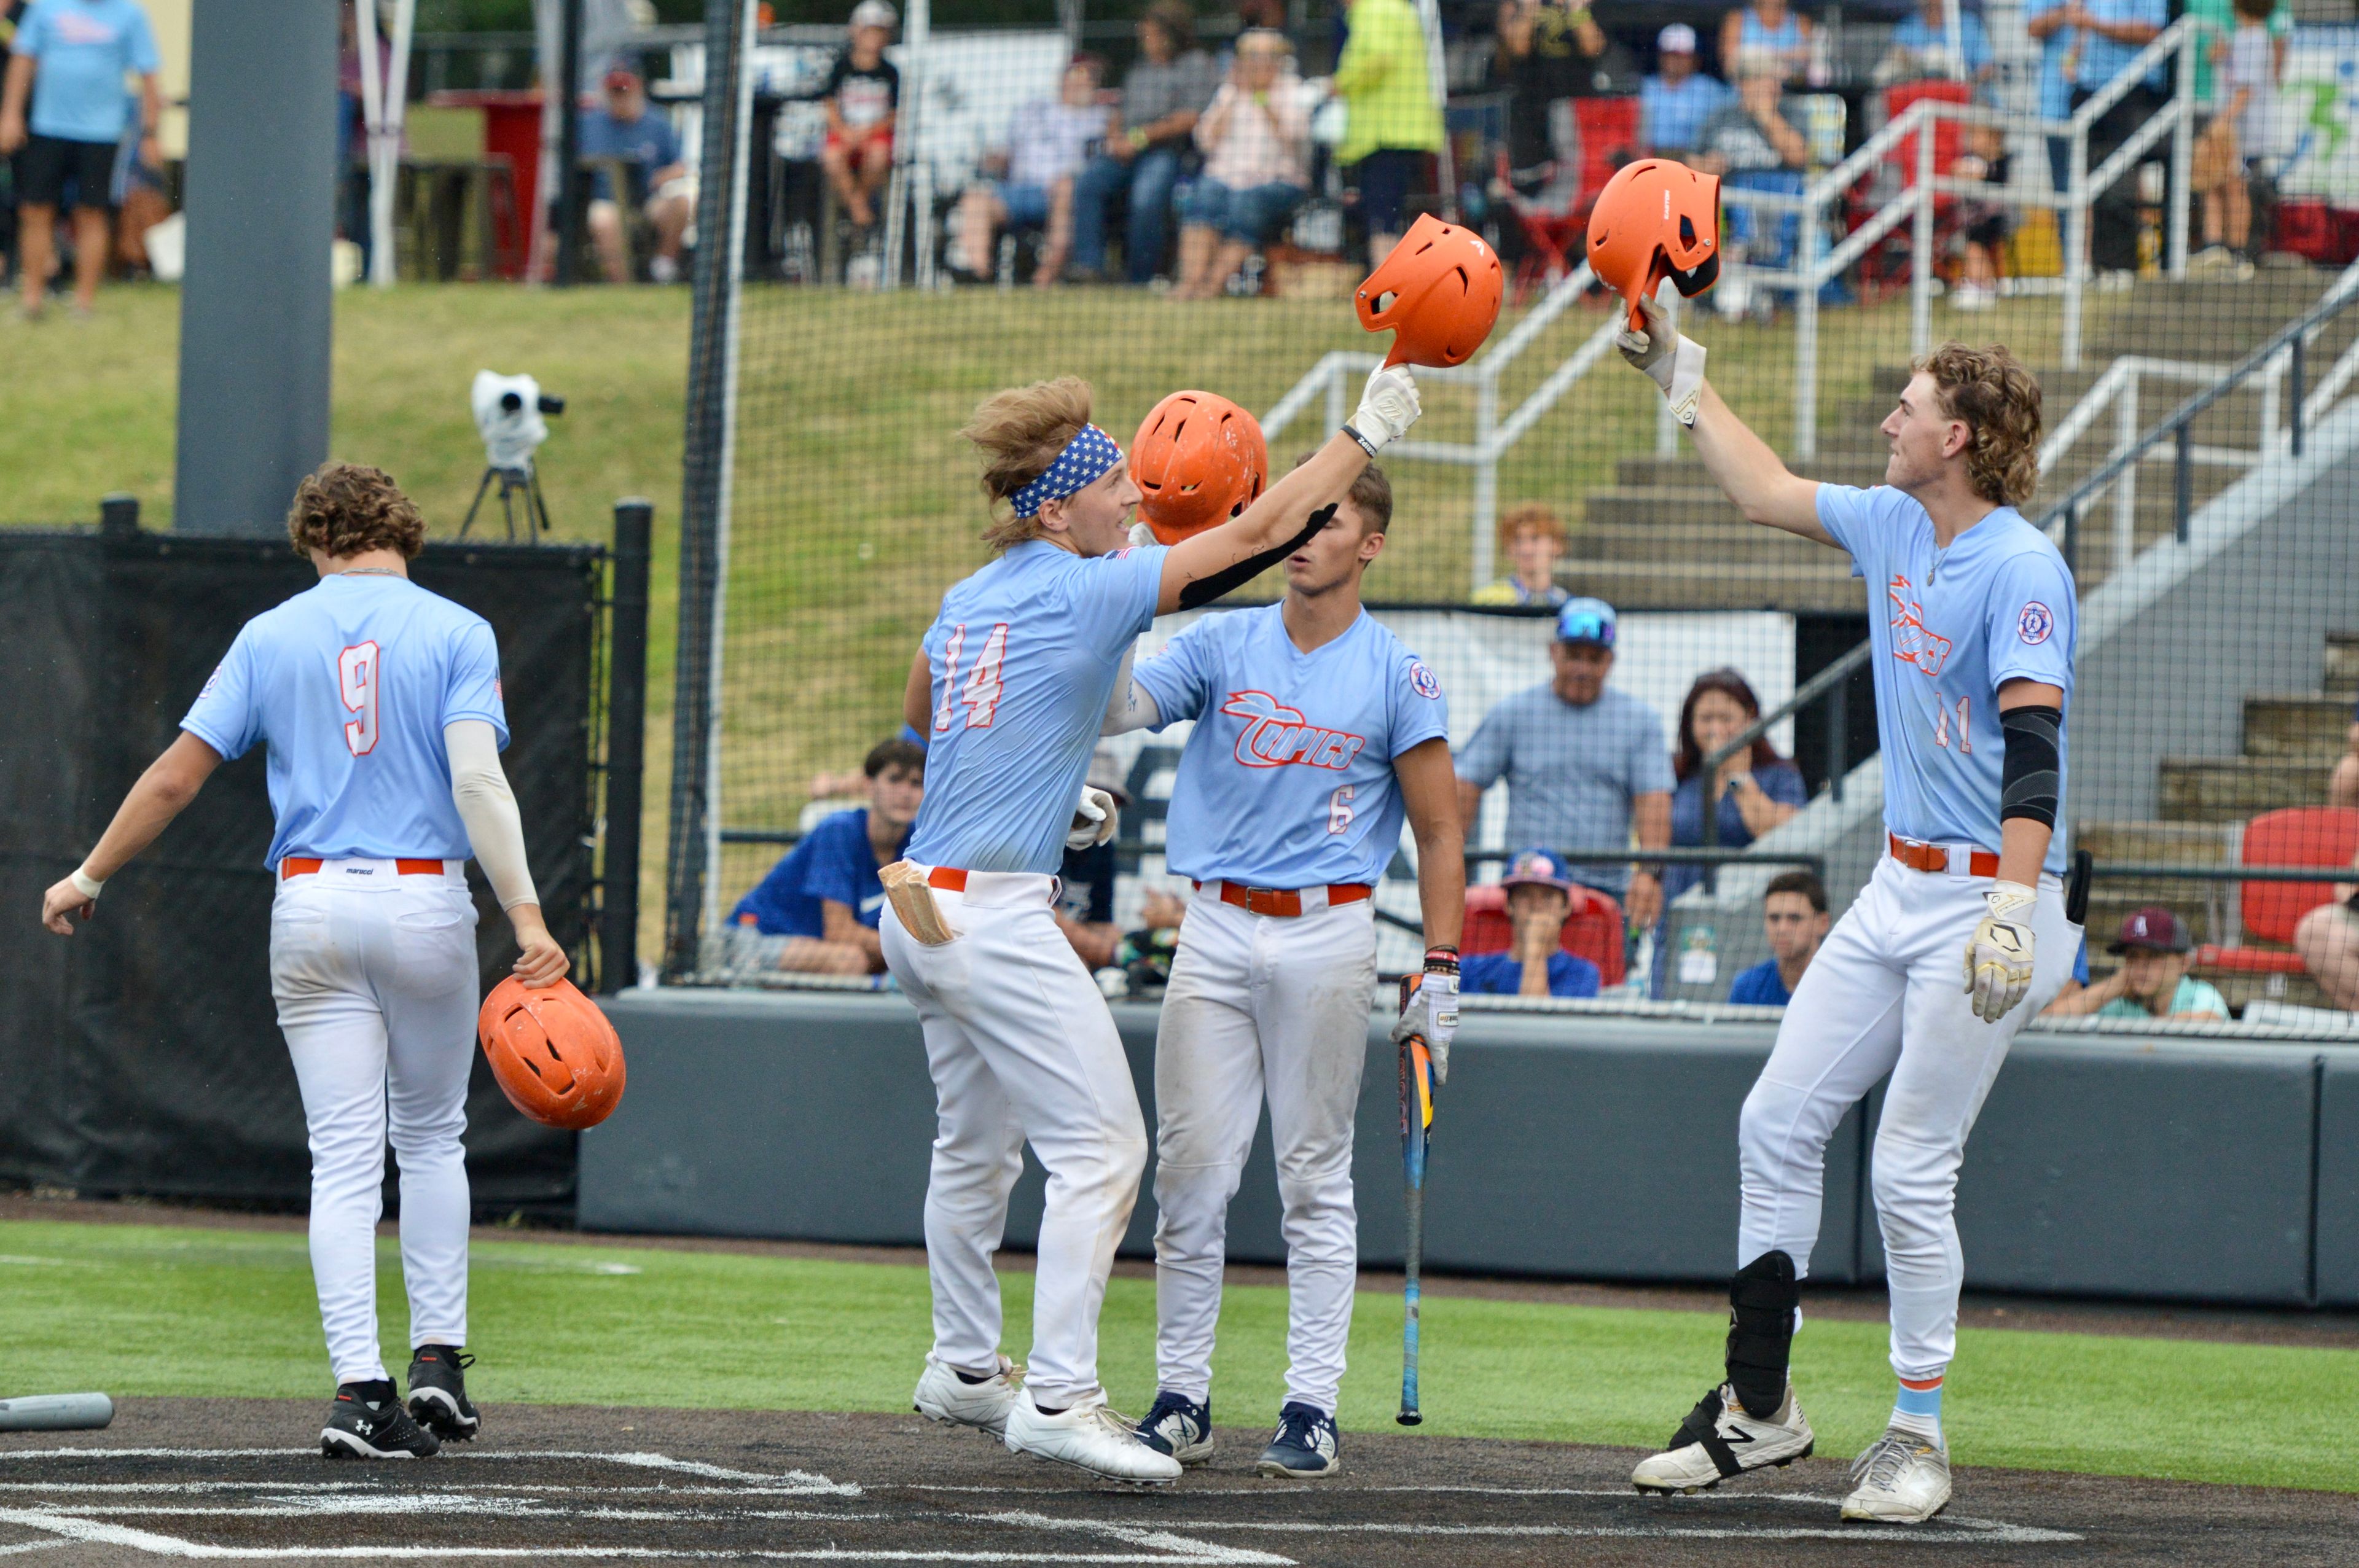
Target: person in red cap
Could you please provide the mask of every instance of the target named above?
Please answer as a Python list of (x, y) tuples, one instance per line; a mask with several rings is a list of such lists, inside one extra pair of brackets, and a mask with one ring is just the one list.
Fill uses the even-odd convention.
[(658, 284), (678, 281), (684, 238), (694, 212), (693, 188), (677, 134), (666, 114), (652, 113), (642, 80), (634, 70), (620, 65), (606, 72), (601, 106), (581, 113), (580, 152), (584, 159), (613, 159), (636, 171), (631, 189), (616, 190), (606, 168), (595, 170), (586, 224), (610, 283), (632, 282), (632, 249), (621, 203), (636, 200), (654, 235), (655, 250), (648, 262), (649, 277)]
[(2125, 918), (2109, 951), (2125, 961), (2111, 976), (2060, 999), (2049, 1011), (2051, 1016), (2095, 1016), (2110, 1018), (2152, 1018), (2226, 1022), (2230, 1016), (2227, 1003), (2217, 988), (2188, 976), (2192, 945), (2184, 925), (2167, 908), (2153, 906), (2138, 910)]

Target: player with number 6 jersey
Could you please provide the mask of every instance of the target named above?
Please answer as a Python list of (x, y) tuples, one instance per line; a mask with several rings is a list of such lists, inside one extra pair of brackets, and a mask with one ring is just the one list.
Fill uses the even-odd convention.
[(1181, 755), (1168, 818), (1167, 865), (1194, 882), (1160, 1015), (1157, 1043), (1158, 1391), (1138, 1442), (1189, 1465), (1212, 1458), (1211, 1368), (1225, 1257), (1225, 1223), (1266, 1099), (1273, 1135), (1290, 1289), (1287, 1386), (1275, 1433), (1257, 1463), (1263, 1476), (1308, 1480), (1340, 1469), (1337, 1411), (1356, 1281), (1356, 1217), (1350, 1163), (1376, 968), (1373, 892), (1399, 847), (1405, 814), (1414, 829), (1427, 949), (1424, 982), (1400, 1026), (1425, 1035), (1438, 1076), (1446, 1076), (1466, 881), (1443, 692), (1432, 671), (1361, 607), (1360, 579), (1386, 545), (1393, 498), (1385, 474), (1370, 466), (1323, 529), (1286, 559), (1287, 595), (1278, 605), (1206, 615), (1138, 665), (1111, 731), (1195, 721)]
[[(94, 849), (44, 897), (44, 924), (62, 935), (92, 914), (103, 883), (155, 839), (221, 762), (264, 743), (275, 830), (266, 859), (272, 875), (271, 986), (304, 1105), (312, 1164), (310, 1251), (337, 1393), (321, 1439), (328, 1457), (412, 1458), (476, 1434), (481, 1417), (465, 1394), (470, 1196), (462, 1141), (480, 1002), (475, 914), (463, 869), (471, 851), (482, 865), (522, 949), (514, 971), (528, 987), (555, 984), (569, 962), (545, 926), (526, 857), (517, 809), (497, 757), (507, 733), (494, 633), (482, 618), (408, 580), (408, 566), (423, 546), (424, 521), (389, 478), (375, 469), (331, 463), (301, 483), (288, 522), (293, 545), (321, 573), (317, 585), (245, 623), (181, 722), (183, 732), (135, 784)], [(406, 1409), (379, 1356), (375, 1246), (388, 1133), (400, 1167), (400, 1248), (413, 1352)]]
[[(1115, 828), (1111, 795), (1082, 788), (1090, 757), (1136, 638), (1158, 612), (1210, 602), (1299, 546), (1325, 520), (1318, 516), (1418, 415), (1415, 383), (1398, 367), (1372, 374), (1355, 416), (1312, 460), (1234, 517), (1169, 546), (1131, 545), (1128, 521), (1140, 498), (1116, 442), (1091, 421), (1091, 389), (1073, 377), (1006, 391), (984, 402), (962, 433), (983, 453), (995, 559), (948, 591), (908, 674), (904, 717), (929, 739), (926, 792), (906, 859), (883, 870), (888, 902), (879, 933), (886, 964), (919, 1014), (939, 1105), (925, 1215), (935, 1339), (912, 1401), (929, 1418), (991, 1432), (1010, 1448), (1129, 1483), (1167, 1484), (1181, 1473), (1175, 1460), (1140, 1446), (1107, 1406), (1097, 1371), (1097, 1321), (1116, 1245), (1129, 1220), (1146, 1156), (1143, 1116), (1106, 1002), (1054, 921), (1055, 887), (1064, 849), (1106, 841)], [(1027, 1141), (1049, 1174), (1038, 1243), (1030, 1363), (1024, 1379), (1000, 1349), (1000, 1289), (993, 1266)]]
[(1873, 1191), (1886, 1256), (1896, 1401), (1884, 1435), (1856, 1457), (1843, 1519), (1906, 1523), (1928, 1520), (1951, 1500), (1951, 1478), (1940, 1410), (1947, 1368), (1954, 1354), (1962, 1260), (1952, 1207), (1966, 1139), (2017, 1031), (2053, 998), (2071, 971), (2082, 934), (2066, 911), (2060, 820), (2076, 631), (2076, 587), (2056, 546), (2017, 509), (2037, 488), (2040, 386), (2005, 347), (1948, 343), (1919, 360), (1881, 431), (1889, 447), (1885, 484), (1863, 491), (1795, 477), (1703, 380), (1704, 349), (1670, 330), (1661, 306), (1643, 299), (1645, 330), (1620, 334), (1620, 351), (1663, 390), (1712, 475), (1750, 521), (1848, 552), (1867, 589), (1888, 853), (1824, 942), (1788, 1004), (1772, 1055), (1745, 1104), (1738, 1130), (1743, 1199), (1724, 1379), (1632, 1477), (1640, 1491), (1686, 1492), (1810, 1454), (1815, 1440), (1788, 1376), (1790, 1347), (1821, 1210), (1825, 1146), (1843, 1113), (1889, 1074), (1873, 1153)]

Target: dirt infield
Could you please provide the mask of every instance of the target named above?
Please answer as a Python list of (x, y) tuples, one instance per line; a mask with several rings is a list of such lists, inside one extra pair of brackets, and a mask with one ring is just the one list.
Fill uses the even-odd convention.
[(2274, 1568), (2359, 1563), (2359, 1502), (2343, 1496), (2001, 1471), (1962, 1470), (1953, 1509), (1920, 1529), (1840, 1525), (1843, 1466), (1816, 1460), (1698, 1498), (1644, 1499), (1627, 1488), (1627, 1450), (1349, 1433), (1344, 1476), (1310, 1486), (1258, 1480), (1249, 1470), (1263, 1433), (1223, 1430), (1219, 1458), (1169, 1490), (1116, 1491), (909, 1416), (510, 1407), (487, 1411), (485, 1437), (422, 1464), (329, 1463), (315, 1449), (324, 1401), (126, 1400), (108, 1432), (0, 1437), (0, 1554), (77, 1568), (192, 1559), (281, 1562), (487, 1558), (516, 1561), (839, 1559), (879, 1563), (1035, 1563), (1439, 1568), (1460, 1564), (1888, 1564), (2266, 1563)]

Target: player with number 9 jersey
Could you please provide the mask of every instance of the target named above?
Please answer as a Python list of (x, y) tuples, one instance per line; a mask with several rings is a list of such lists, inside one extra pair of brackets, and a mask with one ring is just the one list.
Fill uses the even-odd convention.
[[(979, 449), (995, 520), (984, 537), (997, 557), (948, 591), (911, 666), (903, 717), (929, 741), (926, 791), (907, 858), (883, 870), (888, 903), (878, 933), (886, 964), (920, 1018), (939, 1107), (925, 1215), (935, 1334), (912, 1403), (932, 1420), (983, 1428), (1010, 1447), (1123, 1481), (1159, 1485), (1178, 1478), (1180, 1465), (1133, 1442), (1130, 1425), (1109, 1411), (1097, 1370), (1097, 1322), (1116, 1245), (1127, 1226), (1147, 1154), (1144, 1124), (1126, 1057), (1103, 996), (1053, 918), (1063, 849), (1104, 842), (1115, 828), (1111, 798), (1083, 789), (1091, 752), (1114, 693), (1128, 687), (1128, 649), (1158, 612), (1209, 602), (1310, 536), (1314, 508), (1336, 496), (1416, 415), (1414, 383), (1396, 368), (1373, 376), (1358, 414), (1306, 470), (1266, 492), (1245, 513), (1168, 547), (1131, 540), (1128, 523), (1140, 496), (1116, 442), (1091, 421), (1091, 389), (1072, 377), (1010, 390), (984, 402), (962, 433)], [(1032, 1348), (1021, 1391), (1000, 1346), (1002, 1297), (993, 1264), (1027, 1141), (1049, 1175), (1037, 1247)]]
[[(465, 1394), (470, 1195), (462, 1141), (480, 993), (475, 912), (463, 865), (474, 854), (518, 939), (515, 972), (529, 986), (556, 984), (568, 963), (542, 920), (513, 795), (497, 758), (508, 737), (495, 636), (484, 619), (408, 580), (408, 567), (423, 546), (424, 521), (389, 478), (375, 469), (332, 463), (302, 482), (288, 522), (292, 543), (320, 571), (319, 583), (247, 622), (194, 699), (176, 741), (136, 784), (81, 868), (45, 897), (44, 920), (63, 935), (90, 915), (103, 881), (160, 834), (219, 764), (264, 744), (275, 828), (266, 859), (272, 880), (270, 981), (304, 1106), (312, 1163), (310, 1252), (337, 1394), (321, 1439), (330, 1457), (385, 1458), (432, 1454), (442, 1441), (473, 1437), (482, 1419)], [(375, 1245), (388, 1136), (400, 1163), (402, 1268), (414, 1353), (406, 1408), (380, 1359)]]

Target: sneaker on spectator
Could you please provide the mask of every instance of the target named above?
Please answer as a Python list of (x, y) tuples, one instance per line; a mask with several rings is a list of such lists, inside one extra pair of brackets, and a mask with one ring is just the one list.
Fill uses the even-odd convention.
[(1982, 311), (1995, 308), (1997, 297), (1995, 289), (1980, 286), (1962, 283), (1952, 292), (1951, 302), (1954, 308), (1962, 311)]
[(2190, 271), (2212, 271), (2233, 270), (2236, 257), (2224, 244), (2211, 244), (2198, 251), (2189, 257), (2187, 265)]
[(678, 259), (672, 256), (658, 254), (649, 261), (649, 274), (651, 281), (659, 285), (669, 285), (677, 282), (681, 275)]

